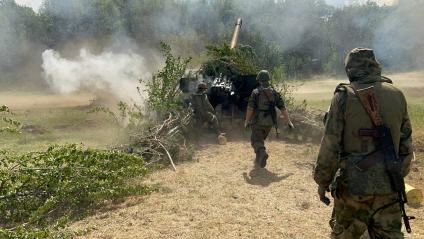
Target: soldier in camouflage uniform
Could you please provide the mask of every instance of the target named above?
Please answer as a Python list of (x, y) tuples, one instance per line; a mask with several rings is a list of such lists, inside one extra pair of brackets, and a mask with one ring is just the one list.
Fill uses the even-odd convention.
[(325, 195), (330, 189), (334, 200), (334, 215), (330, 224), (332, 228), (332, 238), (359, 238), (367, 229), (371, 238), (404, 238), (401, 229), (401, 211), (397, 199), (397, 195), (392, 191), (384, 163), (384, 157), (368, 170), (364, 171), (357, 170), (355, 163), (365, 159), (375, 151), (377, 143), (373, 137), (359, 136), (360, 129), (372, 129), (373, 125), (371, 120), (355, 93), (354, 89), (364, 88), (373, 86), (376, 97), (384, 123), (390, 128), (396, 152), (402, 161), (402, 173), (405, 177), (408, 174), (412, 157), (412, 130), (407, 110), (407, 104), (404, 96), (400, 90), (393, 86), (391, 80), (381, 76), (381, 68), (371, 49), (361, 48), (355, 48), (348, 55), (345, 61), (345, 67), (350, 84), (341, 84), (337, 87), (326, 118), (324, 135), (314, 170), (314, 179), (319, 186), (318, 191), (320, 200), (329, 205), (329, 200)]
[(215, 114), (215, 110), (212, 105), (211, 105), (206, 92), (207, 90), (207, 84), (202, 82), (198, 84), (197, 92), (191, 95), (191, 105), (194, 111), (195, 118), (197, 122), (197, 123), (202, 124), (206, 121), (212, 129), (219, 135), (221, 134), (218, 120)]
[(251, 126), (252, 131), (251, 136), (251, 144), (256, 154), (255, 166), (265, 167), (268, 156), (264, 142), (273, 126), (276, 125), (276, 116), (275, 107), (281, 110), (283, 116), (288, 122), (290, 128), (294, 127), (291, 121), (290, 121), (288, 113), (285, 107), (284, 102), (280, 94), (273, 89), (270, 85), (270, 76), (268, 71), (262, 70), (257, 74), (257, 80), (260, 86), (258, 88), (254, 89), (249, 99), (245, 122), (245, 128)]

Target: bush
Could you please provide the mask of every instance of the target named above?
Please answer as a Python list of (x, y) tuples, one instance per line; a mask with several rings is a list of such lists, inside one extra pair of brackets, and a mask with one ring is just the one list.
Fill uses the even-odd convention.
[[(50, 146), (47, 151), (29, 153), (21, 156), (3, 152), (0, 161), (0, 205), (0, 226), (11, 230), (3, 230), (3, 234), (7, 232), (11, 235), (18, 233), (27, 229), (41, 235), (47, 235), (49, 231), (44, 231), (39, 229), (68, 217), (82, 209), (87, 208), (110, 198), (145, 192), (146, 188), (129, 185), (128, 179), (145, 175), (147, 171), (143, 159), (137, 156), (119, 152), (88, 149), (75, 145), (67, 145), (63, 146)], [(39, 236), (34, 238), (43, 238)]]
[(3, 123), (4, 126), (1, 126), (0, 128), (0, 132), (6, 132), (15, 133), (19, 133), (20, 131), (21, 123), (17, 121), (10, 117), (13, 115), (13, 114), (7, 106), (4, 105), (0, 107), (0, 112)]
[(172, 55), (170, 46), (162, 42), (161, 44), (161, 48), (164, 58), (166, 59), (164, 68), (160, 70), (157, 74), (153, 75), (151, 81), (145, 82), (147, 87), (148, 99), (148, 107), (155, 112), (161, 116), (166, 115), (166, 113), (178, 107), (178, 103), (180, 91), (179, 86), (179, 82), (181, 78), (184, 74), (187, 66), (191, 60), (191, 58), (176, 57)]

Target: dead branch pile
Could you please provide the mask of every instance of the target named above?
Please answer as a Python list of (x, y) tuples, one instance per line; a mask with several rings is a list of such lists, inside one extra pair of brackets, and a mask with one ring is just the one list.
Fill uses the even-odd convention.
[(316, 143), (320, 141), (323, 134), (324, 125), (323, 122), (324, 112), (310, 109), (306, 107), (298, 107), (291, 110), (290, 113), (290, 117), (296, 128), (292, 130), (286, 130), (287, 133), (285, 138), (293, 141), (302, 142), (312, 142)]
[(173, 169), (176, 170), (175, 161), (181, 161), (191, 159), (193, 151), (189, 143), (187, 143), (186, 138), (187, 129), (191, 123), (192, 113), (189, 111), (175, 111), (167, 115), (164, 120), (157, 123), (149, 123), (142, 129), (138, 131), (133, 131), (129, 133), (129, 145), (126, 147), (128, 151), (142, 156), (150, 164), (160, 162), (169, 162)]

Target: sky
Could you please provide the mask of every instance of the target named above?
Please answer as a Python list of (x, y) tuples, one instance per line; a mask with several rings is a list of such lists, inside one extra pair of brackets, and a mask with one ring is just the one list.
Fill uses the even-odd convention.
[[(38, 10), (41, 5), (43, 0), (15, 0), (18, 4), (27, 6), (31, 7), (36, 11)], [(327, 3), (332, 4), (338, 6), (345, 5), (343, 4), (348, 4), (351, 2), (355, 1), (364, 2), (364, 3), (368, 1), (366, 0), (326, 0)], [(379, 3), (380, 4), (392, 4), (398, 1), (399, 0), (374, 0), (374, 1)]]
[(16, 3), (20, 5), (23, 5), (31, 7), (36, 11), (38, 10), (41, 5), (43, 0), (15, 0)]

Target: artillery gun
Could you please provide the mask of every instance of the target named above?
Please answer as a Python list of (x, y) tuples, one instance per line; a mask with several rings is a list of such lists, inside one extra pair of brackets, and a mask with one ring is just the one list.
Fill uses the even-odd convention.
[[(256, 79), (257, 66), (254, 60), (249, 62), (247, 60), (256, 58), (251, 47), (243, 45), (238, 45), (239, 38), (242, 26), (242, 20), (240, 17), (235, 24), (234, 31), (230, 45), (226, 44), (212, 52), (225, 53), (213, 55), (211, 60), (204, 62), (198, 70), (190, 70), (184, 77), (180, 79), (180, 89), (186, 94), (194, 93), (197, 89), (198, 83), (203, 82), (208, 85), (208, 89), (207, 93), (209, 100), (219, 115), (221, 121), (225, 118), (232, 120), (244, 118), (245, 112), (247, 108), (248, 100), (253, 90), (258, 86)], [(319, 124), (321, 117), (314, 112), (308, 112), (305, 108), (291, 111), (292, 120), (297, 127), (293, 130), (283, 129), (286, 133), (280, 136), (281, 138), (297, 142), (318, 142), (321, 138), (322, 128)], [(278, 119), (280, 126), (286, 125), (284, 121)], [(247, 56), (246, 59), (239, 59)]]
[[(210, 60), (202, 64), (199, 70), (189, 71), (180, 81), (180, 89), (185, 93), (192, 93), (196, 91), (197, 84), (200, 82), (205, 82), (208, 86), (208, 97), (212, 105), (216, 109), (218, 106), (221, 110), (222, 116), (229, 116), (232, 118), (242, 116), (247, 107), (248, 99), (252, 91), (257, 85), (255, 72), (249, 72), (252, 74), (247, 74), (229, 59), (225, 59), (225, 57), (218, 57), (218, 58)], [(242, 25), (242, 20), (240, 17), (236, 23), (229, 50), (234, 53), (237, 49), (238, 42)]]

